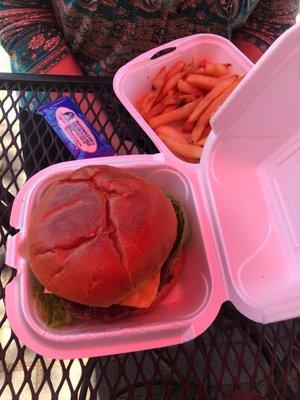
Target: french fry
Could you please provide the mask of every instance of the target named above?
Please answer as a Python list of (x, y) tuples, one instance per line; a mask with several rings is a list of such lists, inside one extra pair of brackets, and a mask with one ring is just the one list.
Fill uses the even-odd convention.
[(136, 103), (136, 108), (137, 108), (140, 113), (141, 111), (142, 106), (144, 99), (145, 101), (146, 96), (145, 94), (144, 96), (139, 99)]
[(157, 116), (164, 112), (164, 111), (167, 107), (167, 105), (162, 102), (160, 102), (153, 106), (148, 113), (144, 117), (146, 121), (147, 121), (152, 118)]
[(161, 95), (159, 96), (159, 100), (163, 99), (171, 89), (173, 89), (177, 86), (178, 80), (185, 77), (192, 72), (195, 68), (196, 64), (194, 59), (193, 58), (192, 62), (186, 65), (183, 70), (180, 71), (173, 75), (166, 83), (161, 92)]
[(238, 78), (240, 82), (245, 76), (246, 75), (240, 76), (236, 74), (232, 74), (230, 73), (221, 77), (219, 77), (219, 79), (220, 81), (225, 80), (229, 78), (235, 77), (234, 76)]
[(163, 125), (167, 125), (173, 122), (185, 119), (186, 118), (190, 115), (199, 101), (200, 100), (195, 100), (195, 101), (188, 103), (182, 107), (180, 107), (172, 111), (158, 116), (150, 119), (149, 121), (149, 125), (154, 129), (158, 128), (158, 127)]
[[(197, 95), (178, 95), (178, 97), (181, 103), (182, 103), (182, 102), (187, 103), (197, 100), (197, 99), (200, 100), (200, 97)], [(181, 104), (183, 105), (185, 104)], [(201, 97), (202, 99), (202, 96)]]
[(220, 77), (228, 74), (228, 68), (230, 65), (231, 64), (212, 63), (207, 63), (205, 66), (205, 70), (203, 73), (204, 75), (208, 75), (214, 77)]
[(182, 79), (179, 79), (177, 85), (179, 91), (186, 94), (202, 96), (203, 94), (200, 90), (194, 87)]
[(191, 163), (198, 163), (199, 161), (199, 159), (197, 159), (189, 158), (181, 156), (177, 153), (173, 152), (174, 155), (180, 159), (186, 162)]
[(236, 76), (238, 75), (234, 74), (229, 74), (231, 73), (224, 75), (220, 77), (219, 78), (220, 81), (225, 80), (231, 77)]
[[(210, 119), (238, 84), (242, 78), (229, 72), (230, 63), (211, 63), (204, 59), (196, 62), (194, 58), (189, 64), (182, 60), (178, 61), (168, 71), (164, 66), (153, 79), (151, 89), (137, 102), (136, 106), (148, 123), (174, 154), (181, 159), (188, 162), (198, 162), (202, 153), (202, 149), (211, 130)], [(177, 129), (182, 125), (181, 131)]]
[(187, 134), (182, 131), (182, 133), (181, 133), (184, 138), (185, 138), (188, 143), (193, 144), (194, 144), (191, 138), (191, 135), (189, 134)]
[(183, 128), (183, 132), (188, 133), (188, 132), (192, 132), (193, 128), (194, 128), (195, 122), (192, 122), (188, 120), (187, 119), (184, 123)]
[(178, 80), (182, 78), (186, 72), (182, 71), (176, 74), (168, 81), (167, 82), (163, 88), (161, 94), (162, 96), (166, 96), (168, 92), (172, 89), (174, 89), (177, 85)]
[(201, 74), (205, 73), (205, 67), (204, 66), (200, 66), (198, 70), (197, 69), (196, 74)]
[(154, 104), (155, 105), (161, 102), (162, 102), (162, 101), (166, 96), (166, 94), (163, 94), (162, 91), (163, 90), (161, 90)]
[(162, 126), (158, 128), (157, 127), (156, 132), (159, 137), (164, 135), (168, 137), (183, 143), (189, 143), (185, 137), (181, 134), (177, 132), (177, 130), (170, 126)]
[(161, 89), (166, 81), (166, 67), (163, 67), (154, 78), (152, 82), (152, 86), (157, 89)]
[(216, 86), (217, 86), (220, 81), (218, 78), (202, 75), (194, 74), (190, 74), (186, 79), (187, 82), (201, 89), (207, 90), (211, 90)]
[(160, 135), (161, 140), (162, 140), (171, 151), (183, 157), (195, 159), (199, 159), (201, 155), (202, 151), (202, 149), (200, 146), (192, 145), (188, 143), (183, 143), (173, 139), (165, 135)]
[(210, 125), (207, 125), (204, 131), (202, 136), (203, 136), (199, 141), (194, 144), (204, 147), (202, 146), (204, 146), (207, 139), (207, 137), (209, 134), (211, 130), (211, 129)]
[(167, 107), (162, 114), (165, 114), (177, 109), (178, 107), (175, 105), (171, 105), (167, 106)]
[[(198, 120), (201, 115), (212, 102), (223, 92), (238, 79), (237, 78), (236, 76), (229, 78), (225, 80), (220, 81), (218, 85), (213, 88), (199, 103), (189, 117), (186, 125), (190, 128), (192, 127), (193, 129), (193, 124)], [(187, 132), (191, 131), (186, 128), (185, 131)]]
[(182, 106), (192, 101), (197, 100), (198, 97), (194, 95), (180, 95), (176, 94), (178, 95), (168, 96), (163, 99), (163, 103), (169, 105), (173, 105)]
[(152, 87), (141, 103), (139, 108), (142, 115), (144, 116), (149, 112), (155, 101), (159, 93), (159, 92), (157, 89), (153, 88)]
[(201, 147), (203, 147), (205, 143), (207, 138), (206, 137), (199, 140), (199, 141), (194, 144), (197, 145)]
[(168, 81), (175, 75), (179, 72), (183, 70), (186, 64), (183, 60), (179, 61), (167, 72), (166, 77), (166, 82)]
[(144, 117), (150, 110), (156, 101), (160, 93), (165, 82), (166, 71), (166, 67), (163, 67), (154, 78), (152, 82), (152, 86), (150, 90), (149, 91), (140, 102), (138, 102), (139, 106), (139, 110)]
[(163, 99), (162, 102), (167, 105), (174, 105), (178, 106), (179, 101), (178, 96), (179, 95), (169, 95)]
[(209, 125), (207, 125), (203, 133), (202, 138), (200, 141), (203, 139), (204, 140), (206, 140), (207, 137), (211, 131), (211, 126)]
[(170, 96), (174, 96), (176, 94), (176, 90), (175, 89), (171, 89), (168, 93), (167, 95)]
[(186, 76), (191, 73), (192, 73), (196, 70), (197, 66), (195, 59), (193, 57), (193, 60), (188, 64), (187, 65), (184, 69), (185, 75)]
[(238, 84), (239, 83), (241, 79), (238, 79), (233, 83), (215, 99), (201, 116), (197, 122), (192, 132), (191, 137), (194, 143), (198, 142), (202, 136), (208, 123), (209, 123), (210, 119), (213, 115), (223, 103), (226, 99), (232, 92)]
[[(172, 104), (172, 100), (171, 103), (165, 103), (166, 98), (167, 100), (168, 98), (170, 102), (170, 99), (172, 99), (177, 96), (177, 93), (175, 89), (170, 89), (172, 90), (169, 90), (166, 96), (161, 93), (162, 99), (161, 98), (160, 102), (164, 102), (165, 104), (169, 105)], [(175, 102), (174, 104), (176, 104)]]

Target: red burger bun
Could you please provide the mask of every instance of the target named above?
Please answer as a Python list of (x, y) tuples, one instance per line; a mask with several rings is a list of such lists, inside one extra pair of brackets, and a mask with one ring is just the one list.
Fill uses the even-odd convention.
[[(144, 179), (122, 169), (108, 166), (88, 166), (67, 174), (49, 186), (38, 201), (30, 221), (27, 238), (30, 268), (40, 283), (50, 292), (64, 299), (81, 304), (98, 307), (108, 307), (119, 302), (160, 270), (171, 251), (177, 235), (177, 218), (171, 203), (163, 190)], [(162, 296), (168, 285), (160, 291), (157, 298)]]

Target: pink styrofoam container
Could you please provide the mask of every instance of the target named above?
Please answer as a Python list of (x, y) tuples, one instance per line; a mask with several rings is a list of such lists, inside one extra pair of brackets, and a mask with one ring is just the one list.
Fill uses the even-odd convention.
[[(230, 72), (240, 75), (245, 75), (251, 68), (253, 64), (241, 51), (228, 40), (220, 36), (209, 34), (198, 34), (191, 36), (178, 39), (151, 50), (139, 56), (118, 70), (115, 76), (113, 84), (115, 93), (132, 116), (151, 139), (158, 149), (160, 151), (171, 156), (176, 157), (161, 140), (140, 114), (136, 107), (137, 101), (150, 89), (153, 78), (163, 66), (170, 68), (180, 59), (190, 63), (194, 58), (197, 62), (206, 59), (208, 62), (231, 63)], [(173, 126), (176, 130), (181, 130), (176, 122)]]
[[(225, 291), (213, 246), (212, 233), (200, 192), (198, 170), (188, 168), (184, 169), (160, 153), (156, 155), (121, 156), (68, 162), (52, 166), (38, 173), (25, 184), (18, 194), (13, 205), (11, 220), (11, 225), (20, 230), (16, 235), (8, 239), (6, 261), (8, 265), (17, 269), (17, 276), (6, 288), (6, 306), (8, 318), (12, 328), (22, 342), (38, 353), (55, 358), (72, 358), (96, 356), (127, 352), (170, 345), (191, 339), (207, 328), (215, 318), (222, 302), (226, 299)], [(192, 234), (185, 247), (185, 267), (179, 282), (167, 299), (150, 312), (142, 316), (129, 318), (113, 323), (107, 323), (99, 321), (78, 322), (73, 326), (56, 329), (45, 327), (36, 310), (31, 288), (36, 282), (30, 270), (26, 258), (22, 252), (22, 243), (26, 243), (27, 227), (32, 213), (39, 198), (51, 181), (63, 173), (88, 165), (108, 164), (124, 168), (149, 179), (159, 185), (172, 191), (184, 203), (191, 226)]]
[[(159, 154), (115, 157), (68, 162), (52, 166), (35, 175), (20, 190), (12, 206), (11, 225), (20, 231), (7, 241), (6, 263), (17, 270), (17, 275), (6, 288), (6, 306), (9, 322), (20, 341), (38, 353), (55, 358), (72, 358), (105, 355), (135, 351), (177, 344), (193, 339), (204, 331), (214, 320), (222, 303), (228, 299), (248, 318), (264, 323), (300, 316), (300, 262), (299, 253), (300, 231), (300, 192), (298, 183), (300, 176), (300, 114), (298, 110), (300, 102), (300, 25), (283, 35), (251, 70), (232, 96), (225, 103), (212, 119), (212, 129), (199, 164), (188, 164), (178, 159), (162, 146)], [(163, 302), (147, 314), (109, 324), (98, 321), (79, 322), (68, 327), (56, 329), (46, 327), (37, 314), (31, 292), (34, 281), (22, 249), (26, 239), (28, 222), (39, 198), (51, 181), (61, 174), (91, 164), (108, 164), (124, 168), (149, 179), (159, 185), (172, 191), (184, 204), (191, 227), (191, 235), (185, 247), (185, 264), (178, 284)], [(240, 60), (236, 57), (236, 66)]]

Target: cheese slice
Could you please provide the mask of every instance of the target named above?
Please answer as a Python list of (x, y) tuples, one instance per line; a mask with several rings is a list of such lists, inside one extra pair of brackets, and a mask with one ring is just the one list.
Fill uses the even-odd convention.
[(149, 307), (154, 300), (157, 294), (159, 286), (160, 280), (160, 272), (159, 272), (141, 285), (136, 289), (129, 295), (118, 304), (125, 306), (129, 306), (139, 308), (145, 308)]

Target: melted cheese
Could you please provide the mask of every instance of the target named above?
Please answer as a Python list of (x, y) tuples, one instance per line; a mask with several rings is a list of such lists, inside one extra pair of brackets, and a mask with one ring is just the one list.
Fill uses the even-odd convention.
[(145, 308), (149, 307), (154, 300), (157, 294), (159, 286), (160, 280), (160, 272), (145, 282), (136, 289), (128, 296), (119, 303), (120, 305), (136, 307), (137, 308)]

